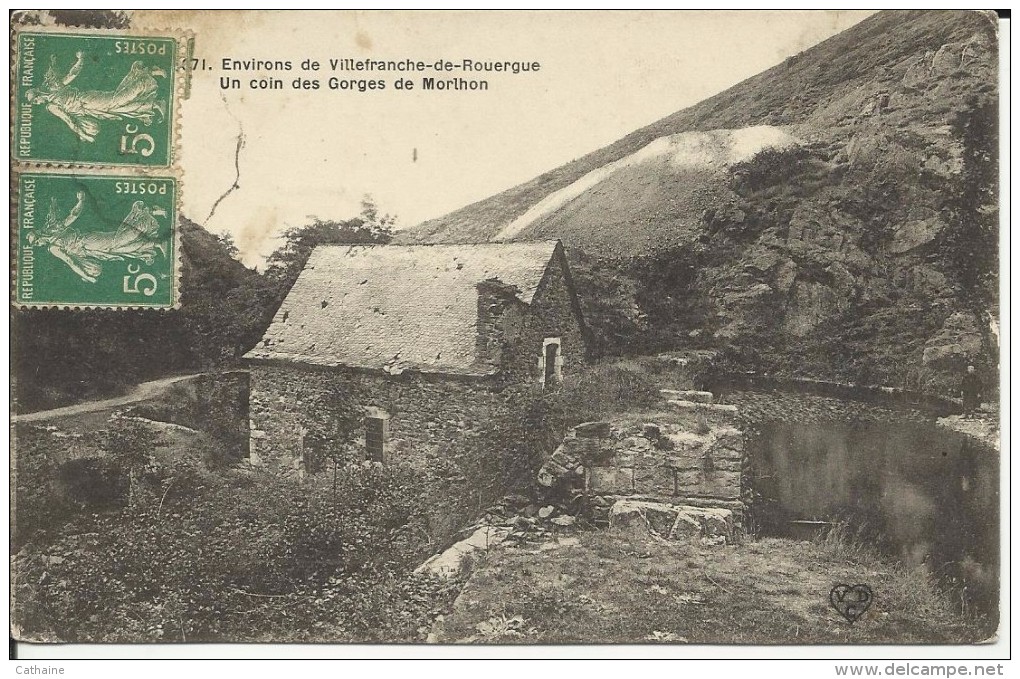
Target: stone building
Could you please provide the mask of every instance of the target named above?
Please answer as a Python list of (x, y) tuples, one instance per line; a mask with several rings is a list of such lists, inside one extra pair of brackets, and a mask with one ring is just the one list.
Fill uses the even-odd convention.
[(393, 246), (321, 246), (315, 249), (259, 345), (244, 356), (250, 365), (250, 455), (253, 463), (305, 470), (314, 464), (303, 443), (309, 417), (329, 417), (326, 413), (310, 413), (305, 406), (313, 395), (337, 388), (354, 393), (365, 410), (361, 443), (366, 458), (381, 461), (433, 450), (484, 424), (503, 387), (512, 383), (528, 382), (550, 389), (587, 357), (586, 331), (561, 242), (557, 241), (515, 243)]

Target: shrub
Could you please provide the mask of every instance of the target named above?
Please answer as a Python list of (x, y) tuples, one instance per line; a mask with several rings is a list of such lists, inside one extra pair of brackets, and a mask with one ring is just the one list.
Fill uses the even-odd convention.
[(603, 419), (614, 412), (638, 409), (654, 405), (659, 399), (660, 381), (642, 369), (630, 369), (609, 364), (600, 364), (581, 370), (565, 378), (560, 394), (565, 422), (570, 426), (586, 421)]
[(420, 516), (415, 487), (417, 476), (409, 467), (345, 466), (339, 477), (341, 501), (334, 501), (329, 479), (314, 477), (304, 483), (263, 474), (255, 478), (239, 473), (207, 478), (203, 490), (172, 495), (139, 482), (132, 510), (81, 516), (45, 552), (27, 552), (19, 562), (15, 617), (27, 637), (81, 641), (330, 640), (417, 639), (418, 628), (429, 623), (448, 592), (444, 584), (409, 574), (421, 558)]

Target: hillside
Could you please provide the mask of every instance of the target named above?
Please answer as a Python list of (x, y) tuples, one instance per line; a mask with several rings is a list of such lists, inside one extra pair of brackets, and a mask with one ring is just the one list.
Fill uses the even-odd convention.
[(995, 368), (987, 321), (997, 314), (996, 284), (997, 202), (997, 61), (994, 17), (976, 12), (882, 12), (773, 68), (533, 180), (402, 233), (402, 242), (471, 242), (560, 238), (566, 243), (601, 350), (612, 353), (688, 347), (722, 349), (741, 366), (768, 371), (946, 390), (966, 362), (976, 362), (991, 376)]

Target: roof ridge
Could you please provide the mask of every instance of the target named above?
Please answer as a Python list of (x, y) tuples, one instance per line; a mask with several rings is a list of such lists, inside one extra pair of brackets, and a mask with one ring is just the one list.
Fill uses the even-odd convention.
[(478, 343), (479, 284), (492, 278), (515, 287), (519, 301), (530, 305), (550, 267), (558, 266), (558, 254), (563, 248), (558, 238), (539, 241), (392, 245), (374, 244), (321, 245), (316, 247), (263, 336), (261, 345), (249, 356), (367, 368), (385, 368), (396, 357), (416, 370), (451, 374), (477, 371), (476, 363), (482, 359)]

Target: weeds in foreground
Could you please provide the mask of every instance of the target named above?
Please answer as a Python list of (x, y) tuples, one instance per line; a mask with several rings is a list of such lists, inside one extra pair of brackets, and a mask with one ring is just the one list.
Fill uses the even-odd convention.
[(855, 525), (847, 520), (841, 520), (834, 523), (830, 528), (815, 539), (814, 543), (826, 554), (834, 558), (847, 563), (856, 564), (875, 563), (881, 559), (880, 554), (865, 537), (868, 525), (861, 523)]
[(909, 611), (918, 618), (951, 624), (955, 620), (970, 625), (991, 635), (997, 627), (997, 617), (981, 613), (968, 600), (960, 584), (952, 579), (931, 571), (924, 563), (913, 565), (891, 560), (881, 554), (871, 538), (866, 537), (868, 529), (866, 525), (853, 526), (851, 522), (843, 520), (837, 522), (826, 532), (814, 540), (814, 544), (824, 556), (837, 563), (853, 565), (863, 572), (869, 572), (877, 575), (884, 607), (890, 610)]

